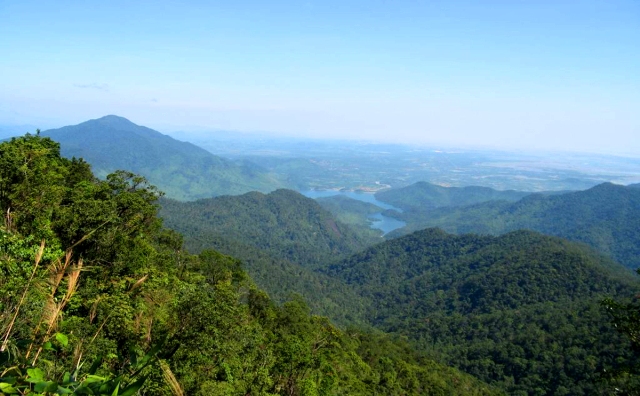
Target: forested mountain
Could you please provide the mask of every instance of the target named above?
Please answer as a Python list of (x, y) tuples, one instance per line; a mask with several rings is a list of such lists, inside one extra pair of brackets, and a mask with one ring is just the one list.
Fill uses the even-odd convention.
[(529, 229), (579, 242), (586, 243), (630, 268), (640, 268), (640, 189), (607, 183), (603, 183), (588, 190), (557, 195), (548, 196), (537, 194), (530, 195), (515, 203), (499, 202), (488, 202), (465, 207), (407, 211), (399, 215), (395, 212), (390, 212), (391, 216), (399, 217), (407, 222), (407, 228), (391, 233), (396, 235), (427, 227), (439, 227), (449, 232), (460, 234), (464, 233), (499, 234), (519, 229)]
[(254, 281), (278, 302), (285, 301), (294, 292), (304, 296), (314, 311), (327, 315), (342, 325), (364, 322), (364, 312), (368, 303), (342, 282), (311, 270), (319, 266), (361, 250), (380, 240), (379, 236), (368, 229), (354, 229), (338, 221), (315, 201), (291, 190), (278, 190), (268, 194), (253, 192), (238, 196), (225, 196), (189, 202), (162, 199), (160, 213), (168, 227), (184, 234), (186, 247), (194, 253), (211, 248), (241, 259), (245, 268)]
[(498, 237), (470, 235), (454, 236), (437, 229), (428, 229), (374, 246), (326, 269), (326, 273), (357, 287), (361, 295), (373, 303), (369, 315), (371, 323), (382, 330), (405, 336), (413, 341), (417, 348), (505, 390), (510, 394), (534, 394), (579, 395), (595, 394), (603, 390), (597, 380), (603, 371), (630, 357), (629, 344), (609, 325), (600, 303), (605, 296), (631, 296), (638, 288), (638, 282), (628, 270), (585, 247), (529, 231), (518, 231)]
[(269, 192), (283, 185), (278, 180), (266, 171), (253, 164), (238, 164), (214, 155), (205, 150), (190, 143), (182, 142), (148, 128), (137, 125), (124, 118), (112, 115), (75, 125), (42, 132), (42, 136), (47, 136), (60, 143), (63, 156), (82, 158), (91, 163), (94, 171), (100, 178), (116, 170), (125, 169), (146, 177), (171, 198), (189, 200), (227, 194), (240, 194), (255, 190)]
[(182, 233), (188, 238), (195, 235), (216, 235), (228, 240), (236, 241), (262, 249), (286, 259), (311, 267), (331, 260), (340, 255), (348, 255), (365, 248), (378, 240), (367, 235), (361, 235), (348, 226), (338, 221), (315, 201), (294, 191), (281, 189), (268, 194), (253, 192), (238, 196), (224, 196), (190, 202), (179, 202), (171, 200), (163, 200), (161, 214), (167, 226)]
[(375, 194), (377, 199), (405, 210), (427, 210), (440, 207), (451, 206), (462, 206), (474, 204), (482, 202), (499, 200), (510, 201), (516, 201), (532, 193), (512, 190), (501, 191), (486, 187), (473, 186), (463, 187), (445, 187), (425, 182), (419, 182), (408, 186), (400, 188), (381, 191)]
[(442, 366), (411, 350), (407, 344), (380, 334), (369, 334), (354, 330), (341, 331), (324, 318), (310, 315), (307, 306), (297, 297), (278, 307), (249, 280), (238, 260), (207, 249), (196, 256), (184, 251), (180, 235), (162, 228), (157, 212), (158, 193), (144, 179), (127, 172), (110, 173), (104, 181), (94, 178), (86, 161), (61, 158), (58, 144), (47, 138), (29, 135), (0, 144), (0, 209), (3, 214), (0, 229), (0, 394), (147, 395), (351, 395), (496, 394), (495, 390), (464, 373)]

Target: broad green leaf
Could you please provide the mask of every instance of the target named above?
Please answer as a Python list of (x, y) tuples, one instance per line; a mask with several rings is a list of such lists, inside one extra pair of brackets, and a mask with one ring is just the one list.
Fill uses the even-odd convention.
[(56, 333), (55, 336), (56, 340), (63, 346), (66, 347), (68, 344), (68, 337), (64, 334), (60, 333)]
[(60, 395), (65, 394), (72, 394), (73, 392), (73, 391), (69, 389), (64, 387), (58, 386), (56, 393)]
[(88, 383), (95, 382), (100, 382), (105, 381), (106, 378), (104, 377), (93, 375), (88, 375), (86, 379), (82, 382)]
[(29, 377), (27, 380), (30, 382), (40, 382), (44, 381), (44, 372), (39, 368), (31, 368), (26, 370)]
[(58, 386), (56, 382), (50, 381), (41, 381), (43, 382), (36, 383), (34, 387), (34, 391), (41, 393), (48, 392), (54, 392), (57, 390)]
[(18, 394), (18, 391), (10, 384), (3, 382), (4, 383), (0, 383), (0, 392), (4, 393), (5, 394)]

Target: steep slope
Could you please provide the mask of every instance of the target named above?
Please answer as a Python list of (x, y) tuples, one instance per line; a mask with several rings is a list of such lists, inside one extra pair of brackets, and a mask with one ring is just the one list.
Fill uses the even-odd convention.
[(269, 192), (283, 185), (267, 172), (254, 165), (239, 165), (214, 155), (190, 143), (181, 142), (148, 128), (137, 125), (124, 118), (111, 115), (76, 125), (46, 131), (41, 134), (50, 137), (61, 144), (62, 154), (67, 157), (81, 157), (91, 163), (95, 173), (101, 177), (117, 169), (125, 169), (146, 177), (169, 197), (182, 200), (189, 200), (227, 194), (240, 194), (254, 190)]
[(376, 198), (380, 200), (401, 208), (407, 210), (419, 209), (424, 210), (447, 206), (463, 206), (488, 201), (502, 200), (507, 201), (516, 201), (531, 193), (513, 190), (501, 191), (486, 187), (473, 186), (463, 187), (445, 187), (425, 182), (419, 182), (406, 187), (382, 191), (375, 194)]
[(185, 236), (185, 246), (189, 251), (200, 252), (211, 248), (237, 258), (241, 260), (243, 268), (257, 285), (268, 293), (269, 297), (279, 304), (287, 301), (295, 294), (301, 295), (305, 300), (311, 309), (312, 313), (329, 317), (335, 323), (344, 327), (355, 325), (367, 327), (366, 316), (370, 303), (344, 282), (340, 280), (315, 271), (300, 264), (286, 259), (275, 253), (260, 249), (251, 245), (226, 238), (222, 234), (205, 232)]
[(337, 330), (326, 318), (311, 315), (305, 303), (297, 297), (278, 307), (247, 278), (238, 260), (210, 250), (195, 256), (183, 251), (181, 236), (163, 228), (157, 214), (157, 191), (139, 178), (121, 171), (101, 181), (93, 176), (87, 163), (61, 158), (58, 144), (49, 139), (30, 135), (0, 144), (0, 210), (7, 215), (0, 220), (0, 327), (3, 341), (0, 350), (0, 394), (12, 394), (83, 395), (304, 395), (406, 395), (439, 394), (490, 395), (499, 393), (474, 378), (421, 356), (399, 341), (381, 334)]
[(169, 200), (163, 200), (161, 214), (167, 226), (185, 234), (187, 238), (193, 235), (216, 234), (226, 239), (236, 241), (259, 248), (292, 261), (311, 267), (341, 255), (347, 255), (363, 249), (378, 240), (359, 234), (349, 227), (335, 220), (333, 216), (315, 201), (291, 190), (280, 189), (268, 194), (253, 192), (238, 196), (224, 196), (190, 202), (180, 202)]
[(329, 316), (341, 325), (363, 322), (367, 303), (341, 281), (314, 272), (313, 268), (361, 250), (380, 240), (379, 236), (366, 232), (362, 233), (336, 220), (314, 200), (290, 190), (277, 190), (269, 194), (253, 192), (238, 196), (226, 196), (189, 202), (180, 202), (173, 200), (162, 200), (160, 214), (163, 218), (166, 226), (184, 234), (186, 247), (195, 252), (212, 248), (241, 259), (249, 275), (278, 302), (284, 301), (294, 292), (304, 296), (314, 312)]
[(552, 196), (536, 194), (530, 195), (515, 203), (497, 202), (490, 202), (459, 208), (442, 208), (431, 211), (415, 211), (398, 215), (409, 224), (404, 232), (427, 227), (439, 227), (449, 232), (460, 233), (477, 233), (500, 234), (518, 229), (529, 229), (587, 244), (630, 268), (640, 268), (640, 189), (607, 183), (603, 183), (588, 190)]
[(486, 381), (503, 388), (510, 394), (594, 394), (600, 387), (595, 381), (602, 369), (615, 365), (616, 358), (627, 356), (628, 343), (615, 332), (599, 304), (605, 295), (631, 296), (639, 284), (626, 269), (586, 248), (560, 239), (526, 231), (518, 231), (499, 237), (469, 235), (453, 236), (436, 229), (428, 229), (377, 245), (329, 267), (325, 272), (358, 288), (361, 295), (374, 304), (370, 315), (372, 324), (383, 330), (409, 337), (417, 347)]

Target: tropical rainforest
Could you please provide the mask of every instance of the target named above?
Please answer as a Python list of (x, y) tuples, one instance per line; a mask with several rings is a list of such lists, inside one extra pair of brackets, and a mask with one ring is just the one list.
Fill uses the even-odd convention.
[[(544, 395), (637, 394), (639, 303), (633, 298), (640, 286), (634, 274), (610, 252), (531, 231), (514, 231), (498, 236), (472, 234), (452, 235), (438, 229), (424, 229), (386, 242), (353, 217), (335, 214), (366, 214), (375, 208), (334, 198), (320, 203), (288, 190), (209, 198), (186, 203), (166, 198), (143, 177), (120, 169), (97, 177), (84, 159), (62, 156), (60, 144), (43, 135), (28, 135), (0, 143), (0, 210), (2, 214), (0, 256), (0, 393), (12, 395), (376, 395), (490, 395), (495, 394)], [(490, 201), (489, 206), (522, 205), (531, 201), (544, 208), (555, 208), (547, 200), (570, 196), (570, 204), (586, 210), (588, 201), (577, 193), (552, 196), (528, 195), (515, 203)], [(613, 227), (619, 220), (613, 204), (600, 223)], [(624, 190), (625, 213), (636, 206), (634, 197)], [(607, 185), (595, 188), (600, 195), (618, 187)], [(446, 201), (486, 205), (450, 196)], [(518, 193), (508, 193), (516, 202)]]
[(97, 180), (84, 160), (62, 158), (57, 142), (35, 135), (29, 135), (0, 144), (0, 203), (4, 217), (2, 231), (0, 293), (0, 325), (2, 330), (0, 391), (5, 394), (83, 394), (106, 395), (218, 394), (295, 395), (334, 394), (496, 394), (500, 392), (465, 373), (442, 365), (411, 349), (405, 341), (381, 334), (339, 329), (324, 318), (312, 315), (303, 300), (295, 296), (283, 304), (274, 304), (267, 294), (256, 287), (236, 259), (208, 249), (195, 256), (184, 250), (181, 235), (164, 228), (157, 214), (159, 192), (141, 177), (122, 170)]
[(609, 183), (603, 183), (584, 191), (569, 192), (562, 194), (531, 194), (515, 202), (509, 202), (503, 199), (476, 203), (472, 205), (460, 206), (446, 206), (435, 208), (421, 207), (416, 199), (406, 198), (413, 204), (408, 204), (394, 200), (405, 212), (388, 211), (389, 215), (400, 218), (408, 223), (403, 230), (393, 231), (391, 237), (428, 227), (439, 227), (446, 231), (459, 234), (474, 233), (497, 235), (519, 229), (529, 229), (583, 243), (589, 245), (624, 265), (633, 269), (640, 267), (640, 189)]

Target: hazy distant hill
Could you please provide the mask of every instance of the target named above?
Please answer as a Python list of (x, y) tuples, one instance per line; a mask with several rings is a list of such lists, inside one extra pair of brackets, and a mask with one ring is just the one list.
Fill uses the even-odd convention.
[(511, 394), (596, 394), (598, 372), (614, 364), (617, 356), (627, 356), (630, 351), (628, 343), (614, 330), (599, 303), (604, 295), (631, 296), (637, 291), (638, 283), (627, 269), (587, 248), (555, 237), (549, 237), (530, 231), (518, 231), (498, 237), (470, 235), (454, 236), (437, 229), (428, 229), (376, 245), (326, 269), (326, 273), (356, 287), (372, 306), (369, 316), (371, 323), (384, 331), (400, 334), (413, 340), (417, 347), (491, 384), (498, 385)]
[(146, 177), (169, 197), (181, 200), (189, 200), (227, 194), (240, 194), (255, 190), (267, 192), (283, 186), (277, 179), (264, 170), (253, 164), (238, 164), (214, 155), (190, 143), (181, 142), (148, 128), (137, 125), (124, 118), (112, 115), (75, 125), (47, 131), (41, 133), (61, 143), (62, 155), (80, 157), (91, 163), (95, 173), (101, 177), (117, 169), (125, 169)]
[(445, 187), (425, 182), (420, 182), (401, 188), (387, 190), (376, 193), (376, 198), (382, 201), (386, 202), (403, 209), (420, 209), (424, 210), (447, 206), (463, 206), (482, 202), (495, 200), (516, 201), (532, 193), (512, 190), (501, 191), (486, 187), (473, 186), (463, 187)]
[(440, 227), (446, 231), (460, 234), (465, 233), (500, 234), (519, 229), (529, 229), (585, 243), (608, 255), (627, 267), (634, 268), (640, 267), (640, 189), (604, 183), (587, 190), (552, 196), (536, 194), (530, 195), (515, 203), (501, 202), (488, 202), (465, 207), (449, 208), (441, 208), (429, 211), (420, 211), (406, 212), (398, 215), (409, 224), (403, 232), (429, 227)]

